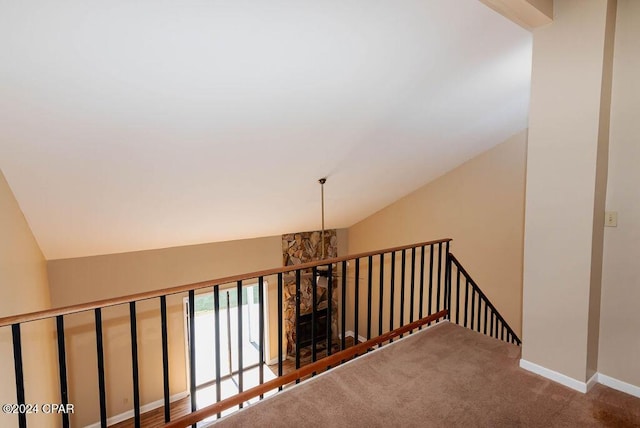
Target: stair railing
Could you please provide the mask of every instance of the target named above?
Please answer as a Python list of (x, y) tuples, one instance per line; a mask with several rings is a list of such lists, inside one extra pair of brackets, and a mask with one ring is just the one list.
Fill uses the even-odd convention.
[[(237, 376), (238, 396), (232, 405), (241, 408), (246, 401), (246, 389), (256, 390), (243, 382), (245, 371), (258, 369), (258, 385), (272, 385), (280, 391), (287, 382), (265, 383), (266, 349), (265, 327), (267, 311), (263, 286), (268, 278), (275, 277), (277, 292), (277, 377), (297, 382), (303, 377), (335, 364), (347, 357), (340, 353), (350, 348), (346, 337), (353, 337), (353, 355), (357, 355), (441, 320), (443, 315), (462, 325), (520, 345), (520, 340), (455, 257), (449, 252), (450, 238), (432, 241), (220, 278), (202, 282), (9, 317), (0, 319), (0, 328), (11, 328), (12, 333), (17, 405), (26, 405), (23, 367), (21, 327), (24, 323), (55, 318), (59, 372), (60, 402), (64, 407), (74, 400), (69, 393), (68, 380), (67, 347), (65, 339), (65, 316), (92, 310), (96, 342), (97, 382), (99, 406), (92, 411), (102, 428), (108, 424), (105, 364), (111, 356), (105, 353), (102, 309), (120, 305), (128, 306), (130, 331), (134, 426), (142, 426), (137, 315), (137, 304), (142, 301), (157, 300), (162, 341), (162, 373), (157, 373), (163, 380), (164, 423), (172, 422), (170, 397), (168, 337), (167, 296), (186, 294), (189, 309), (187, 327), (188, 346), (189, 406), (192, 413), (198, 410), (196, 399), (196, 338), (195, 303), (196, 293), (213, 293), (215, 379), (209, 383), (216, 388), (216, 403), (222, 402), (221, 335), (220, 329), (221, 293), (227, 292), (229, 284), (236, 292), (237, 343), (241, 345), (246, 334), (243, 330), (242, 296), (244, 287), (258, 283), (258, 364), (246, 366), (240, 345), (237, 354), (237, 370), (230, 370), (232, 376)], [(299, 321), (287, 337), (294, 341), (284, 346), (285, 320), (284, 315), (285, 299), (294, 306), (295, 321), (308, 312), (311, 319), (310, 345), (303, 346)], [(327, 295), (326, 306), (322, 308), (326, 317), (323, 335), (319, 330), (319, 290)], [(306, 363), (313, 364), (336, 353), (342, 356), (329, 363), (301, 371)], [(294, 362), (297, 375), (285, 378), (283, 362), (287, 358)], [(460, 311), (460, 277), (466, 281), (464, 311)], [(27, 428), (27, 414), (19, 413), (17, 417), (19, 428)], [(311, 293), (310, 307), (302, 307), (301, 295)], [(70, 427), (69, 414), (61, 412), (62, 427)], [(318, 279), (323, 276), (326, 280), (326, 289), (320, 290)], [(294, 282), (285, 287), (284, 276), (294, 277)], [(310, 355), (310, 362), (303, 361), (302, 351)], [(267, 390), (262, 387), (257, 395), (261, 400)], [(219, 417), (223, 409), (217, 407), (214, 413)], [(457, 281), (452, 289), (452, 271)]]
[[(497, 339), (521, 346), (521, 340), (470, 275), (453, 254), (449, 253), (448, 273), (447, 296), (448, 302), (447, 306), (450, 310), (449, 316), (451, 321), (462, 326)], [(454, 276), (455, 285), (451, 283)]]
[[(128, 306), (131, 353), (131, 369), (134, 427), (142, 425), (139, 354), (139, 302), (156, 300), (162, 343), (162, 372), (156, 374), (164, 379), (162, 391), (165, 423), (171, 421), (168, 338), (169, 324), (167, 298), (174, 295), (186, 296), (188, 301), (188, 367), (190, 406), (192, 412), (197, 410), (196, 393), (196, 341), (195, 300), (196, 292), (213, 293), (215, 324), (215, 371), (216, 401), (221, 401), (220, 332), (220, 295), (230, 283), (237, 292), (237, 307), (242, 306), (242, 290), (246, 285), (258, 283), (259, 324), (258, 355), (259, 384), (264, 383), (265, 357), (265, 321), (267, 309), (262, 285), (267, 277), (276, 277), (278, 315), (277, 338), (277, 375), (282, 377), (284, 357), (294, 359), (296, 370), (303, 366), (299, 326), (291, 336), (296, 340), (290, 355), (285, 351), (283, 310), (285, 297), (294, 300), (296, 321), (304, 313), (300, 297), (305, 291), (303, 279), (311, 278), (311, 317), (311, 364), (323, 353), (329, 356), (336, 350), (341, 351), (347, 348), (347, 336), (353, 336), (355, 343), (369, 340), (444, 309), (447, 260), (450, 238), (432, 241), (238, 275), (92, 302), (1, 318), (0, 328), (11, 328), (15, 374), (16, 406), (25, 407), (25, 381), (22, 348), (24, 323), (54, 318), (57, 340), (59, 400), (64, 407), (73, 402), (68, 382), (69, 372), (73, 367), (68, 366), (65, 318), (74, 314), (92, 311), (96, 345), (97, 383), (99, 406), (91, 411), (102, 428), (108, 425), (107, 402), (111, 399), (106, 392), (107, 376), (105, 369), (111, 356), (106, 352), (104, 337), (109, 327), (103, 320), (103, 309), (121, 305)], [(318, 279), (321, 271), (327, 276), (326, 292), (329, 297), (326, 303), (326, 332), (322, 340), (318, 340)], [(246, 368), (240, 345), (233, 374), (237, 376), (239, 393), (244, 391), (243, 379)], [(236, 316), (238, 343), (242, 343), (244, 335), (242, 310), (238, 310)], [(284, 275), (294, 275), (293, 293), (285, 293), (283, 279)], [(16, 414), (19, 428), (27, 428), (27, 413)], [(70, 413), (60, 412), (61, 424), (65, 428), (70, 426)], [(338, 294), (339, 307), (334, 307), (333, 294)], [(337, 329), (332, 325), (335, 317), (339, 320)]]

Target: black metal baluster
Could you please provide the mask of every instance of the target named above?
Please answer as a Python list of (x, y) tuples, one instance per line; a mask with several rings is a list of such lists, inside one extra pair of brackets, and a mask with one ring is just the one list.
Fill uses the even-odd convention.
[[(17, 405), (24, 407), (25, 403), (24, 377), (23, 372), (23, 364), (21, 342), (21, 337), (20, 324), (12, 324), (12, 333), (13, 345), (14, 363), (15, 375), (16, 391)], [(18, 412), (18, 418), (19, 428), (27, 428), (26, 414), (25, 412)]]
[(478, 304), (477, 309), (478, 307), (477, 314), (477, 325), (476, 323), (477, 332), (481, 333), (481, 325), (480, 327), (481, 321), (481, 313), (482, 301), (481, 296), (479, 291), (478, 293)]
[(133, 390), (134, 412), (134, 423), (136, 428), (140, 428), (141, 424), (140, 405), (139, 380), (138, 354), (137, 345), (137, 332), (136, 309), (136, 302), (129, 302), (130, 316), (131, 344)]
[(452, 291), (451, 286), (450, 267), (449, 240), (445, 244), (445, 305), (448, 312), (445, 319), (451, 320), (451, 297)]
[(474, 325), (475, 315), (474, 317), (475, 311), (475, 288), (472, 288), (471, 305), (471, 323), (470, 327), (473, 331), (474, 329)]
[[(190, 376), (190, 397), (191, 411), (193, 412), (197, 410), (196, 392), (196, 363), (195, 334), (195, 294), (194, 290), (189, 290), (188, 295), (189, 321), (189, 348)], [(192, 426), (195, 428), (195, 424)]]
[(465, 329), (468, 325), (468, 316), (469, 306), (468, 301), (469, 287), (469, 281), (467, 277), (465, 276), (466, 285), (465, 286), (465, 295), (464, 322)]
[(484, 317), (483, 332), (486, 336), (487, 332), (487, 324), (488, 310), (488, 306), (485, 301), (484, 310)]
[(410, 287), (410, 324), (414, 321), (415, 285), (415, 271), (416, 253), (416, 249), (414, 246), (411, 250), (411, 264)]
[(493, 334), (492, 336), (497, 339), (499, 339), (498, 328), (499, 322), (499, 318), (496, 316), (494, 321)]
[[(317, 268), (313, 266), (312, 271), (312, 307), (311, 320), (312, 318), (311, 327), (311, 335), (312, 357), (312, 362), (316, 362), (316, 348), (317, 344), (316, 340), (317, 330), (317, 276)], [(312, 375), (315, 375), (315, 371)]]
[(494, 337), (494, 316), (495, 316), (493, 311), (491, 311), (490, 316), (490, 336), (493, 337)]
[[(457, 277), (456, 286), (456, 303), (455, 316), (456, 316), (455, 320), (456, 324), (459, 324), (459, 314), (460, 294), (460, 270), (456, 268), (456, 279)], [(451, 268), (453, 267), (452, 265)]]
[[(450, 309), (448, 307), (448, 293), (449, 291), (447, 281), (447, 264), (445, 261), (445, 269), (443, 281), (442, 285), (443, 287), (443, 292), (442, 309), (446, 310)], [(446, 317), (444, 318), (448, 318), (448, 313)], [(446, 261), (446, 256), (445, 259)]]
[[(66, 358), (64, 324), (63, 314), (56, 317), (58, 355), (60, 386), (61, 405), (62, 403), (66, 410), (68, 402), (68, 390), (67, 379)], [(62, 416), (62, 422), (63, 428), (69, 428), (69, 414), (63, 411)]]
[(164, 407), (164, 418), (165, 422), (170, 422), (170, 394), (169, 373), (168, 350), (167, 323), (166, 296), (160, 296), (161, 322), (161, 330), (162, 350), (163, 372), (163, 385)]
[[(488, 335), (493, 335), (493, 326), (494, 322), (493, 317), (498, 314), (495, 308), (491, 303), (491, 302), (487, 300), (485, 301), (488, 307), (488, 311), (490, 320), (488, 321), (490, 324), (489, 331)], [(485, 298), (486, 300), (486, 295)]]
[(367, 340), (371, 339), (372, 310), (372, 269), (373, 261), (372, 256), (368, 256), (368, 284), (367, 291), (368, 289), (367, 310)]
[(106, 403), (105, 383), (104, 358), (102, 324), (101, 308), (95, 308), (95, 320), (97, 356), (98, 382), (99, 392), (101, 428), (107, 428)]
[[(424, 285), (425, 263), (425, 255), (424, 257), (425, 246), (421, 246), (420, 267), (420, 279), (419, 302), (419, 318), (421, 319), (423, 318), (424, 296)], [(419, 328), (420, 331), (422, 329), (422, 325)]]
[[(244, 376), (243, 371), (244, 366), (243, 357), (243, 327), (242, 304), (242, 280), (237, 281), (236, 291), (237, 293), (236, 299), (237, 309), (238, 335), (238, 381), (237, 385), (239, 393), (243, 392), (243, 380)], [(239, 409), (243, 408), (243, 403), (239, 403)]]
[[(213, 288), (214, 296), (214, 329), (215, 351), (215, 360), (216, 392), (216, 402), (221, 401), (221, 345), (220, 322), (220, 294), (219, 285), (215, 285)], [(217, 418), (221, 418), (221, 413), (217, 413)], [(229, 305), (227, 305), (227, 313), (229, 313)]]
[(504, 324), (501, 319), (501, 338), (499, 339), (504, 340), (504, 333), (505, 329)]
[[(300, 297), (301, 289), (301, 272), (298, 268), (296, 271), (296, 294), (295, 298), (296, 310), (296, 322), (295, 353), (295, 357), (296, 369), (300, 369), (300, 322), (299, 324), (300, 316), (300, 311), (301, 295)], [(300, 379), (296, 379), (296, 384), (300, 382)]]
[[(263, 288), (264, 284), (264, 280), (261, 275), (258, 280), (258, 285), (259, 315), (259, 359), (259, 383), (260, 385), (264, 383), (264, 357), (265, 353), (264, 346), (265, 346), (264, 339), (264, 292)], [(264, 394), (260, 394), (259, 399), (263, 399)]]
[[(390, 284), (390, 308), (389, 327), (389, 331), (392, 331), (394, 328), (394, 311), (395, 289), (395, 266), (396, 254), (394, 250), (391, 254), (391, 261)], [(390, 339), (390, 343), (393, 342), (393, 339)]]
[[(283, 275), (280, 271), (277, 276), (277, 299), (278, 333), (278, 377), (283, 376), (283, 366), (282, 368), (283, 358), (282, 352), (283, 342), (282, 338), (283, 332)], [(282, 385), (278, 389), (280, 392), (282, 389)]]
[[(404, 317), (405, 295), (405, 285), (406, 263), (406, 251), (404, 248), (401, 253), (401, 282), (400, 287), (401, 285), (400, 306), (400, 321), (399, 325), (400, 327), (404, 326)], [(401, 333), (400, 338), (404, 337)]]
[(346, 347), (346, 304), (347, 304), (346, 300), (347, 276), (347, 261), (342, 261), (342, 285), (341, 290), (342, 294), (341, 311), (341, 350), (344, 350)]
[(327, 270), (328, 275), (327, 280), (327, 296), (328, 294), (327, 308), (326, 338), (327, 344), (326, 342), (327, 349), (326, 356), (331, 355), (332, 351), (332, 328), (333, 290), (333, 273), (332, 266), (333, 265), (329, 264)]
[[(378, 327), (378, 335), (383, 335), (383, 308), (384, 286), (384, 254), (382, 253), (380, 254), (379, 285), (379, 304)], [(383, 346), (380, 342), (379, 347)]]
[[(429, 279), (428, 302), (428, 315), (432, 315), (432, 306), (433, 284), (433, 274), (434, 252), (434, 244), (430, 245), (429, 269)], [(427, 325), (431, 325), (431, 321)]]
[(232, 353), (233, 349), (232, 345), (231, 328), (231, 305), (230, 292), (228, 289), (225, 293), (226, 301), (226, 317), (227, 335), (226, 333), (227, 341), (227, 352), (229, 371), (231, 378), (233, 373), (233, 357)]
[[(442, 245), (441, 241), (438, 245), (438, 256), (437, 279), (437, 293), (436, 312), (440, 312), (441, 292), (442, 283), (441, 280), (442, 255)], [(437, 324), (440, 320), (439, 319), (435, 321)]]
[(359, 315), (359, 269), (360, 260), (359, 258), (355, 260), (355, 281), (354, 290), (355, 294), (354, 299), (354, 344), (357, 344), (359, 341), (358, 337), (359, 337), (358, 333)]

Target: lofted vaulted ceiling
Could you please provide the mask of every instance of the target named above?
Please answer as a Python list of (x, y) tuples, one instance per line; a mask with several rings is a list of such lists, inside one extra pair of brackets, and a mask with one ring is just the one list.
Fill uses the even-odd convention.
[(530, 89), (531, 35), (476, 0), (328, 1), (170, 1), (0, 0), (0, 165), (47, 259), (56, 259), (270, 235), (320, 228), (320, 177), (329, 176), (325, 187), (327, 227), (348, 227), (526, 127)]

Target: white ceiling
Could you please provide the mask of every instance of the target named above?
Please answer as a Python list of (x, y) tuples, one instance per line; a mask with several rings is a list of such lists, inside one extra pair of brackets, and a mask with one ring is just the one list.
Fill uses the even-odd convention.
[(65, 258), (270, 235), (320, 228), (320, 177), (327, 176), (326, 193), (327, 227), (348, 227), (527, 126), (532, 35), (475, 0), (353, 1), (172, 1), (0, 0), (0, 165), (47, 259)]

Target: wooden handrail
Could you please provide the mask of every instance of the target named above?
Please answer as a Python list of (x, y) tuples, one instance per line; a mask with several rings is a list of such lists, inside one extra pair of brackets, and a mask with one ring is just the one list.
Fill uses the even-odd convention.
[(421, 326), (447, 316), (449, 310), (443, 310), (394, 330), (321, 359), (287, 374), (257, 386), (177, 419), (164, 425), (164, 428), (185, 428), (230, 408), (245, 402), (260, 395), (313, 373), (329, 366), (335, 365), (355, 355), (365, 353), (369, 348), (394, 338), (400, 335), (416, 329)]
[(442, 243), (451, 242), (450, 238), (437, 240), (379, 250), (344, 256), (301, 264), (276, 268), (219, 278), (205, 281), (123, 296), (57, 308), (0, 318), (0, 327), (4, 327), (9, 325), (51, 318), (61, 315), (67, 315), (117, 305), (160, 297), (164, 295), (176, 294), (227, 283), (231, 283), (263, 276), (267, 276), (326, 265), (386, 253)]

